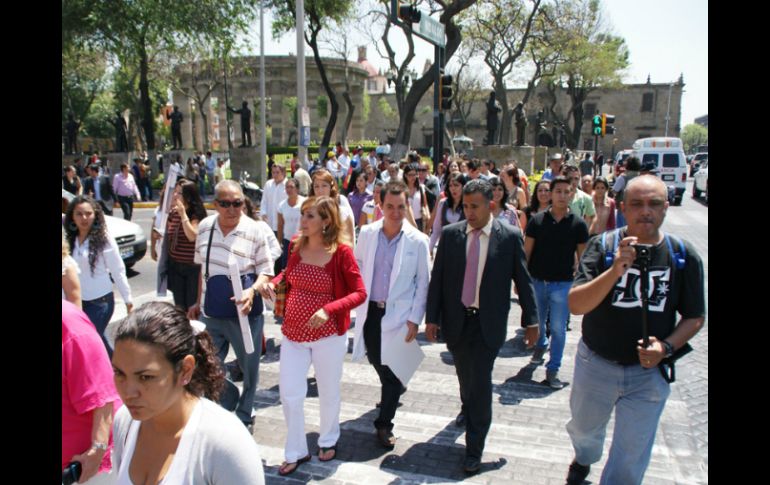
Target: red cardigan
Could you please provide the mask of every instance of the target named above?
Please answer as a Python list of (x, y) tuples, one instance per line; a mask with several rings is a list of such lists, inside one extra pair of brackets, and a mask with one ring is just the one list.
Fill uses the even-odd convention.
[[(329, 314), (336, 314), (338, 329), (337, 335), (344, 335), (350, 327), (350, 311), (365, 302), (367, 295), (364, 283), (352, 249), (348, 245), (340, 244), (330, 260), (323, 268), (331, 276), (333, 285), (335, 300), (322, 307)], [(299, 251), (292, 252), (293, 242), (289, 247), (289, 256), (286, 269), (271, 281), (276, 285), (281, 282), (285, 274), (292, 272), (301, 260)], [(287, 295), (291, 288), (287, 281)]]

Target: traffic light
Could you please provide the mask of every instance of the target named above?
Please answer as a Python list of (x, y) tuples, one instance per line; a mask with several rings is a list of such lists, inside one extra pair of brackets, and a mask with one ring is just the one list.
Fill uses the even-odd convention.
[(453, 76), (451, 75), (446, 75), (441, 71), (439, 82), (439, 106), (441, 110), (445, 110), (449, 111), (452, 107), (452, 102), (453, 88), (452, 90)]
[(601, 120), (601, 135), (603, 138), (605, 134), (615, 134), (615, 127), (611, 125), (615, 122), (615, 116), (610, 114), (602, 113)]
[(594, 136), (601, 136), (602, 134), (602, 123), (603, 117), (597, 113), (593, 116), (592, 121), (592, 132)]
[(420, 22), (421, 16), (421, 12), (417, 9), (415, 5), (399, 5), (399, 11), (398, 16), (404, 21), (408, 23), (416, 23)]

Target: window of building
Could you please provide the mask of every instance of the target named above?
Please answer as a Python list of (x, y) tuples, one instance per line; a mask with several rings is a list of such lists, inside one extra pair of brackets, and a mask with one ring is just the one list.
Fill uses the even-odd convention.
[(645, 133), (640, 133), (637, 138), (639, 139), (642, 138), (649, 138), (653, 135)]
[(649, 112), (653, 111), (654, 93), (643, 93), (643, 96), (641, 110), (643, 112)]
[(428, 147), (433, 146), (433, 138), (432, 134), (427, 134), (425, 135), (424, 136), (424, 146)]
[(377, 89), (377, 84), (376, 80), (369, 80), (368, 83), (368, 90), (371, 91), (376, 91)]
[(594, 143), (593, 136), (592, 134), (590, 137), (583, 140), (584, 145), (583, 150), (587, 150), (592, 151), (594, 147)]
[(589, 120), (593, 118), (593, 117), (596, 113), (597, 105), (596, 103), (589, 103), (585, 105), (583, 119)]

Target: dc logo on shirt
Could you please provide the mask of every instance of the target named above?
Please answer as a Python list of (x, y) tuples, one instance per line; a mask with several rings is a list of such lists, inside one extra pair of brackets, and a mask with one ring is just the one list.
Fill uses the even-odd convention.
[[(612, 301), (612, 305), (619, 308), (631, 308), (642, 307), (641, 295), (641, 280), (639, 268), (631, 267), (618, 282), (613, 290)], [(649, 307), (650, 311), (663, 312), (670, 288), (670, 282), (671, 270), (668, 266), (664, 268), (652, 269), (649, 272)]]

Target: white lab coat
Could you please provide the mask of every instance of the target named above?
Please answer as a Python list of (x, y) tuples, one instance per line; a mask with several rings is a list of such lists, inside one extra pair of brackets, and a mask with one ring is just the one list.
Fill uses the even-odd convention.
[[(399, 329), (410, 321), (419, 325), (425, 316), (429, 277), (429, 262), (428, 237), (404, 220), (402, 227), (403, 234), (398, 244), (394, 260), (385, 312), (381, 323), (382, 331), (382, 348), (397, 334)], [(384, 220), (380, 220), (362, 227), (354, 253), (366, 287), (367, 295), (371, 294), (373, 276), (376, 270), (375, 261), (379, 233), (383, 226)], [(363, 328), (367, 317), (369, 302), (368, 296), (366, 301), (356, 309), (355, 336), (352, 357), (353, 361), (359, 361), (366, 355)]]

